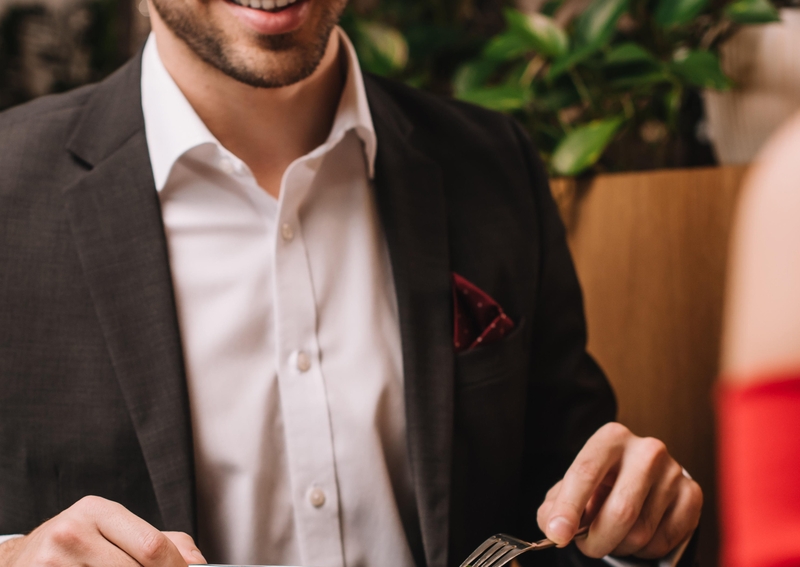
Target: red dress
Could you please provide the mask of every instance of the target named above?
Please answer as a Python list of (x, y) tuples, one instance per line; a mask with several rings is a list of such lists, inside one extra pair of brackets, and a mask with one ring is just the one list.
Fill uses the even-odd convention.
[(719, 465), (722, 532), (722, 567), (769, 567), (800, 566), (800, 372), (795, 376), (749, 386), (723, 386), (718, 393)]

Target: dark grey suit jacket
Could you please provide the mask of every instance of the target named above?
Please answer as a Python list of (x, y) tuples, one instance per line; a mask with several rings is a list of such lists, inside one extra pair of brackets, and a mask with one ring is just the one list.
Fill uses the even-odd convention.
[[(376, 192), (395, 277), (402, 336), (409, 452), (417, 496), (418, 525), (406, 529), (419, 566), (457, 565), (484, 537), (502, 531), (533, 538), (537, 535), (535, 512), (548, 487), (560, 478), (589, 435), (615, 415), (614, 397), (604, 375), (585, 350), (586, 336), (581, 294), (546, 176), (526, 135), (512, 119), (471, 106), (441, 99), (370, 76), (366, 86), (378, 137)], [(180, 337), (161, 213), (148, 156), (140, 98), (140, 59), (135, 59), (102, 84), (39, 100), (0, 115), (0, 534), (26, 532), (89, 493), (116, 500), (159, 528), (195, 533), (194, 477), (190, 419)], [(515, 332), (500, 343), (454, 355), (451, 273), (456, 271), (492, 295), (518, 324)], [(557, 561), (559, 552), (541, 552), (535, 560), (543, 564)]]

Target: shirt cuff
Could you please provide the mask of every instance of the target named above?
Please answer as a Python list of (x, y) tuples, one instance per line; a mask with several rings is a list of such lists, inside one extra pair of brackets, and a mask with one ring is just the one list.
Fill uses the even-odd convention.
[(612, 567), (641, 567), (647, 565), (654, 565), (657, 567), (676, 567), (683, 555), (694, 533), (693, 532), (667, 556), (658, 560), (649, 560), (633, 558), (622, 559), (610, 556), (604, 557), (604, 561)]
[(23, 537), (23, 534), (15, 534), (11, 535), (0, 535), (0, 545), (12, 539)]

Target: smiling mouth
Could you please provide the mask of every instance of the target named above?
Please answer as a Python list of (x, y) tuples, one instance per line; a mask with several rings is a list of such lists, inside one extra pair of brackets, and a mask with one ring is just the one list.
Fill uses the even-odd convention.
[(248, 8), (275, 13), (284, 10), (304, 0), (227, 0), (234, 4)]

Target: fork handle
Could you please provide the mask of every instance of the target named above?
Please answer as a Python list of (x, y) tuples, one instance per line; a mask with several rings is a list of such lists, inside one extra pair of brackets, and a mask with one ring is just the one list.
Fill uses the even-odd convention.
[[(545, 538), (532, 544), (530, 549), (537, 549), (535, 550), (545, 549), (554, 547), (558, 544), (549, 539)], [(572, 540), (585, 538), (590, 530), (588, 525), (579, 529), (575, 534)]]

